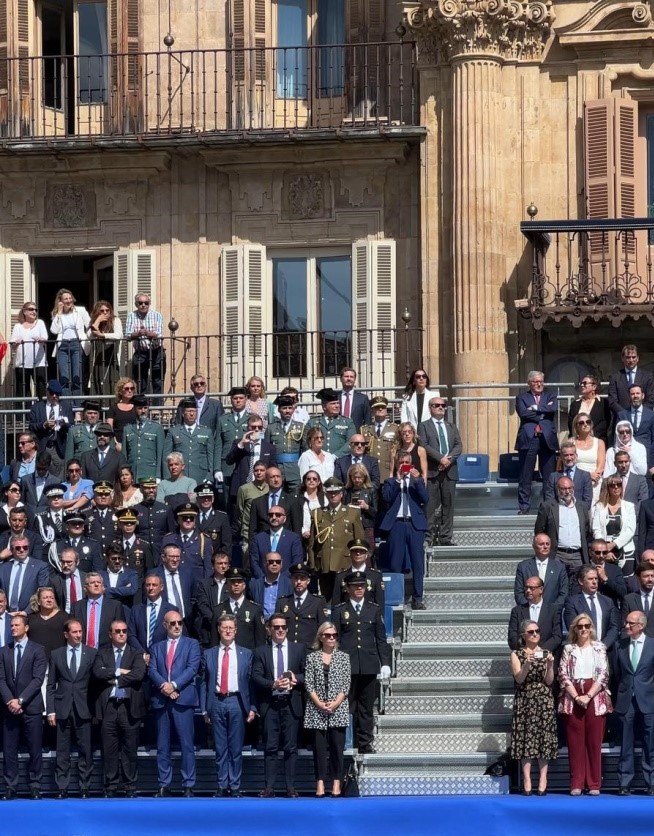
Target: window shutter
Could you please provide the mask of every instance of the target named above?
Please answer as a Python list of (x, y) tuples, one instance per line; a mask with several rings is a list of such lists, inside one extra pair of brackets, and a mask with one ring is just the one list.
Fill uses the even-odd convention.
[(8, 67), (7, 63), (8, 51), (8, 17), (7, 0), (0, 0), (0, 100), (3, 104), (2, 111), (6, 111), (6, 105), (4, 104), (7, 100), (8, 84)]
[[(23, 253), (5, 253), (0, 256), (0, 281), (5, 291), (4, 315), (2, 325), (2, 332), (7, 340), (9, 340), (13, 326), (17, 321), (18, 315), (25, 301), (35, 300), (35, 288), (29, 256)], [(47, 316), (42, 317), (47, 320)]]
[(137, 133), (141, 124), (141, 108), (140, 104), (141, 88), (141, 68), (138, 54), (140, 45), (139, 0), (109, 0), (109, 46), (112, 57), (110, 63), (112, 102), (111, 113), (113, 121), (113, 128), (116, 133)]
[(354, 98), (351, 105), (355, 117), (364, 120), (377, 117), (386, 83), (385, 70), (385, 55), (378, 43), (384, 40), (385, 26), (385, 13), (384, 0), (348, 0), (347, 9), (347, 30), (350, 44), (361, 44), (353, 49), (348, 49), (347, 74)]
[(114, 253), (114, 309), (125, 327), (127, 314), (134, 309), (134, 298), (137, 293), (148, 294), (153, 300), (153, 307), (156, 307), (155, 300), (156, 283), (155, 276), (155, 250), (120, 250)]
[(123, 331), (125, 329), (127, 316), (132, 308), (129, 290), (129, 251), (123, 250), (114, 253), (113, 279), (113, 287), (114, 291), (113, 306), (116, 314), (121, 320), (123, 327)]
[(232, 53), (231, 64), (232, 86), (232, 123), (234, 128), (256, 128), (268, 123), (269, 111), (272, 106), (272, 98), (269, 94), (272, 83), (272, 65), (271, 56), (266, 48), (271, 43), (269, 0), (229, 0), (229, 25)]

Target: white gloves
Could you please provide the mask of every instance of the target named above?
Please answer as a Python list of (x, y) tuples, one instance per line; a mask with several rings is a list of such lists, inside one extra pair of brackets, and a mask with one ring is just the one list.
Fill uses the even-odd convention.
[(385, 665), (381, 667), (381, 675), (382, 679), (390, 679), (391, 675), (391, 669), (389, 666)]
[(217, 470), (214, 474), (214, 479), (216, 484), (223, 484), (224, 480), (224, 477), (222, 472)]

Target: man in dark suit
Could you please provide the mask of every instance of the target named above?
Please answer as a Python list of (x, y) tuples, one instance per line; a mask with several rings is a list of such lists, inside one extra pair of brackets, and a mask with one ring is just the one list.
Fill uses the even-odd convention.
[(547, 484), (550, 475), (554, 469), (558, 444), (555, 420), (558, 409), (558, 401), (555, 392), (544, 391), (544, 374), (539, 371), (531, 371), (528, 375), (527, 382), (529, 389), (527, 393), (517, 394), (515, 401), (515, 408), (520, 421), (515, 447), (519, 454), (519, 463), (520, 471), (518, 497), (519, 514), (528, 514), (530, 509), (531, 488), (534, 469), (538, 458), (543, 484)]
[(204, 482), (196, 487), (196, 500), (198, 507), (198, 514), (196, 526), (198, 531), (210, 538), (212, 552), (221, 551), (230, 553), (232, 545), (232, 533), (230, 520), (227, 514), (214, 508), (215, 500), (215, 494), (212, 482)]
[(192, 615), (193, 593), (196, 581), (192, 572), (185, 567), (181, 566), (181, 548), (173, 543), (163, 547), (160, 560), (162, 564), (148, 573), (159, 575), (163, 584), (162, 595), (164, 601), (173, 605), (177, 610), (181, 612), (188, 626)]
[(225, 462), (233, 467), (230, 482), (230, 496), (234, 500), (239, 488), (251, 480), (250, 474), (254, 463), (260, 461), (264, 463), (267, 468), (277, 464), (275, 447), (263, 437), (263, 423), (261, 417), (255, 414), (251, 414), (248, 419), (246, 432), (240, 439), (233, 442), (231, 450), (225, 455)]
[(139, 601), (141, 596), (141, 584), (138, 572), (134, 569), (125, 568), (125, 552), (119, 543), (113, 543), (107, 547), (105, 552), (106, 568), (99, 573), (102, 578), (108, 598), (119, 601), (126, 608), (130, 608), (138, 595)]
[(49, 471), (53, 460), (49, 452), (44, 452), (37, 455), (34, 472), (24, 476), (20, 479), (22, 495), (22, 500), (29, 513), (33, 515), (46, 509), (48, 505), (48, 496), (47, 489), (53, 486), (60, 487), (60, 480)]
[(279, 750), (284, 751), (284, 766), (287, 797), (297, 798), (298, 794), (295, 788), (298, 731), (304, 712), (303, 708), (302, 689), (304, 682), (305, 646), (288, 642), (286, 618), (281, 614), (276, 613), (268, 620), (267, 629), (273, 645), (258, 646), (254, 654), (251, 679), (256, 691), (255, 700), (262, 720), (263, 732), (265, 787), (259, 792), (259, 797), (269, 798), (275, 795), (274, 790)]
[(164, 617), (167, 612), (177, 611), (174, 605), (164, 600), (163, 595), (163, 581), (160, 575), (151, 570), (146, 576), (144, 582), (145, 602), (134, 605), (130, 610), (128, 622), (129, 627), (128, 638), (129, 645), (143, 654), (146, 662), (149, 662), (149, 652), (152, 645), (165, 639)]
[(104, 481), (114, 484), (117, 480), (120, 469), (127, 464), (125, 457), (110, 447), (114, 434), (113, 428), (106, 422), (96, 424), (94, 431), (97, 443), (96, 449), (84, 453), (80, 459), (83, 477), (95, 482)]
[(24, 535), (13, 535), (10, 541), (12, 559), (4, 562), (0, 567), (0, 588), (4, 590), (7, 596), (9, 610), (12, 614), (19, 612), (25, 613), (30, 612), (30, 599), (36, 592), (39, 587), (48, 586), (49, 574), (47, 563), (29, 556), (29, 539)]
[(640, 558), (645, 551), (654, 549), (654, 499), (648, 499), (641, 502), (638, 517), (636, 545), (636, 557)]
[[(420, 442), (425, 448), (428, 464), (428, 485), (429, 501), (425, 512), (429, 528), (427, 538), (431, 544), (445, 546), (456, 545), (452, 541), (454, 518), (454, 498), (458, 473), (457, 459), (462, 454), (462, 441), (457, 427), (452, 423), (445, 420), (446, 403), (443, 397), (435, 395), (429, 399), (430, 418), (419, 425), (418, 434)], [(413, 473), (416, 479), (421, 474)]]
[(3, 769), (6, 786), (5, 799), (16, 798), (19, 775), (18, 755), (21, 730), (27, 743), (29, 756), (28, 773), (31, 798), (41, 799), (42, 757), (42, 737), (44, 704), (41, 690), (45, 676), (47, 664), (45, 652), (41, 645), (28, 640), (28, 629), (27, 616), (20, 614), (12, 617), (11, 626), (13, 646), (5, 646), (0, 651), (0, 698), (2, 702), (3, 751)]
[(74, 735), (79, 754), (78, 763), (80, 798), (89, 798), (89, 788), (93, 767), (93, 757), (91, 737), (91, 708), (89, 702), (89, 687), (96, 650), (82, 644), (83, 629), (81, 623), (74, 619), (69, 619), (64, 626), (65, 645), (52, 651), (49, 663), (46, 699), (46, 712), (49, 725), (56, 727), (56, 753), (55, 778), (58, 789), (57, 798), (67, 798), (70, 778), (70, 759), (71, 739)]
[(93, 675), (101, 688), (96, 699), (95, 716), (101, 723), (101, 733), (105, 782), (105, 797), (114, 797), (121, 784), (128, 798), (136, 797), (137, 755), (140, 721), (148, 714), (142, 685), (146, 675), (146, 665), (142, 653), (127, 645), (128, 628), (124, 621), (118, 620), (110, 624), (110, 643), (98, 650), (93, 667)]
[(240, 787), (242, 772), (242, 751), (245, 738), (245, 724), (254, 722), (256, 709), (251, 691), (250, 675), (253, 655), (251, 651), (236, 644), (237, 626), (235, 616), (226, 614), (219, 619), (218, 628), (221, 643), (204, 651), (204, 673), (200, 690), (200, 704), (202, 713), (213, 731), (216, 760), (217, 788), (215, 797), (241, 797)]
[(304, 554), (301, 536), (286, 529), (286, 510), (280, 506), (273, 506), (268, 510), (269, 531), (257, 534), (251, 542), (250, 551), (250, 568), (255, 578), (262, 578), (265, 574), (264, 560), (267, 554), (271, 552), (279, 553), (282, 558), (282, 572), (287, 572), (292, 564), (303, 562)]
[(636, 383), (629, 387), (630, 408), (618, 412), (617, 421), (628, 421), (633, 429), (633, 438), (643, 444), (647, 451), (647, 464), (651, 475), (654, 469), (654, 411), (644, 404), (645, 395), (640, 385)]
[(588, 564), (583, 566), (578, 570), (577, 578), (581, 591), (576, 594), (571, 594), (566, 601), (563, 615), (564, 629), (568, 630), (570, 625), (576, 616), (582, 613), (589, 615), (592, 621), (599, 640), (603, 642), (609, 652), (620, 637), (620, 620), (618, 611), (611, 599), (598, 593), (598, 576), (596, 568)]
[(638, 384), (641, 388), (645, 397), (645, 402), (650, 408), (654, 408), (654, 378), (651, 373), (640, 368), (638, 350), (635, 345), (625, 345), (622, 350), (623, 368), (609, 377), (608, 394), (608, 404), (616, 417), (622, 410), (630, 409), (629, 385)]
[[(292, 586), (287, 596), (277, 598), (278, 608), (272, 611), (281, 613), (286, 617), (288, 630), (288, 638), (290, 642), (302, 644), (306, 647), (308, 653), (315, 639), (318, 627), (327, 620), (330, 610), (323, 596), (310, 593), (308, 589), (311, 579), (315, 573), (306, 563), (298, 563), (290, 567), (290, 574)], [(267, 558), (275, 558), (274, 553)]]
[[(190, 384), (197, 414), (197, 425), (208, 428), (215, 435), (218, 431), (220, 420), (224, 413), (224, 409), (221, 402), (218, 400), (210, 398), (207, 394), (207, 384), (206, 377), (201, 374), (194, 374), (190, 380)], [(181, 404), (176, 411), (175, 420), (175, 424), (180, 425), (183, 423), (183, 414)]]
[(555, 488), (562, 475), (572, 479), (576, 497), (590, 508), (593, 500), (593, 484), (589, 473), (577, 468), (577, 453), (574, 441), (566, 441), (561, 445), (560, 454), (561, 471), (556, 471), (552, 473), (543, 488), (543, 501), (555, 499)]
[(379, 489), (381, 480), (378, 460), (372, 456), (368, 455), (364, 453), (367, 443), (365, 436), (358, 432), (349, 439), (350, 453), (336, 459), (334, 466), (334, 476), (342, 481), (346, 485), (348, 472), (350, 468), (353, 464), (361, 464), (367, 469), (370, 479), (375, 490)]
[(72, 409), (68, 402), (61, 403), (60, 398), (64, 390), (58, 380), (50, 380), (47, 385), (45, 401), (37, 401), (31, 408), (29, 416), (29, 429), (37, 438), (39, 452), (49, 452), (52, 459), (50, 472), (59, 479), (63, 479), (67, 436), (69, 431), (74, 422), (74, 417)]
[(218, 633), (217, 626), (220, 617), (225, 614), (232, 614), (236, 617), (239, 634), (239, 644), (253, 651), (259, 646), (265, 643), (266, 635), (262, 607), (245, 597), (246, 585), (249, 578), (245, 571), (233, 566), (226, 574), (229, 596), (213, 608), (209, 634), (209, 640), (210, 646), (214, 646), (218, 640)]
[(229, 586), (226, 579), (226, 574), (230, 567), (230, 560), (229, 555), (223, 552), (216, 552), (212, 557), (212, 573), (210, 577), (196, 583), (193, 598), (193, 625), (195, 635), (199, 637), (200, 642), (203, 647), (210, 647), (210, 631), (214, 608), (229, 598)]
[(555, 654), (559, 649), (562, 643), (561, 624), (561, 617), (559, 608), (543, 602), (544, 583), (537, 575), (526, 579), (524, 593), (528, 603), (524, 605), (517, 604), (511, 611), (508, 629), (508, 643), (511, 650), (516, 650), (521, 646), (520, 626), (524, 620), (529, 620), (538, 624), (540, 631), (540, 646), (544, 649), (548, 650)]
[(551, 554), (551, 542), (548, 535), (542, 533), (534, 536), (532, 543), (534, 554), (531, 558), (522, 561), (517, 565), (514, 586), (514, 597), (516, 602), (520, 607), (529, 603), (524, 591), (528, 578), (535, 576), (541, 577), (544, 583), (543, 601), (552, 605), (560, 611), (569, 592), (569, 583), (566, 569), (563, 563)]
[(348, 545), (350, 555), (351, 565), (345, 570), (337, 574), (332, 604), (339, 604), (348, 599), (347, 587), (344, 580), (352, 571), (362, 571), (366, 573), (367, 583), (366, 598), (379, 605), (383, 612), (385, 605), (385, 592), (382, 572), (376, 570), (369, 566), (370, 548), (367, 541), (354, 538)]
[(276, 552), (270, 552), (264, 556), (265, 577), (251, 579), (248, 585), (248, 597), (262, 608), (265, 621), (275, 612), (282, 612), (283, 608), (279, 604), (280, 599), (293, 594), (293, 587), (287, 571), (282, 573), (282, 556)]
[(412, 609), (425, 610), (425, 605), (423, 601), (424, 585), (424, 548), (425, 534), (429, 524), (424, 509), (430, 498), (421, 476), (412, 475), (410, 453), (400, 452), (395, 456), (395, 475), (385, 481), (382, 490), (382, 496), (388, 509), (380, 524), (380, 530), (387, 533), (387, 543), (390, 568), (393, 573), (403, 573), (409, 566), (412, 573)]
[[(654, 614), (652, 610), (654, 603), (654, 567), (648, 562), (641, 561), (636, 567), (635, 574), (638, 581), (637, 591), (631, 592), (625, 596), (623, 606), (623, 616), (625, 620), (631, 612), (642, 612), (647, 616), (648, 620), (645, 630), (646, 635), (654, 638)], [(651, 619), (649, 614), (653, 615)]]
[(614, 460), (617, 475), (619, 475), (623, 483), (623, 499), (634, 504), (637, 518), (641, 502), (649, 498), (648, 480), (644, 476), (631, 472), (631, 457), (627, 451), (619, 451), (615, 453)]
[(0, 649), (11, 643), (12, 639), (11, 634), (11, 616), (7, 608), (8, 603), (6, 593), (0, 589)]
[(10, 542), (17, 536), (26, 538), (29, 544), (29, 553), (31, 557), (41, 561), (43, 557), (42, 541), (39, 534), (28, 529), (28, 517), (25, 508), (21, 507), (15, 507), (10, 510), (8, 520), (10, 529), (0, 534), (0, 561), (6, 562), (11, 554)]
[(584, 563), (588, 563), (588, 543), (591, 533), (589, 508), (581, 502), (576, 501), (572, 479), (562, 475), (556, 486), (557, 498), (542, 503), (539, 508), (534, 528), (535, 534), (544, 533), (549, 536), (551, 543), (551, 552), (564, 563), (568, 571), (571, 584), (571, 589), (575, 589), (574, 580), (576, 571)]
[(610, 598), (620, 612), (622, 606), (622, 602), (628, 591), (624, 576), (621, 569), (617, 564), (606, 562), (609, 552), (606, 541), (601, 539), (593, 539), (589, 545), (589, 565), (597, 569), (598, 579), (598, 592)]
[[(357, 374), (352, 367), (344, 367), (340, 373), (340, 378), (343, 388), (340, 394), (340, 411), (342, 416), (350, 418), (357, 431), (363, 426), (371, 422), (370, 399), (362, 392), (355, 390)], [(347, 480), (335, 472), (335, 476), (345, 482)]]
[(272, 506), (281, 506), (286, 512), (285, 528), (301, 536), (302, 530), (302, 514), (300, 505), (291, 493), (283, 490), (283, 479), (282, 472), (276, 465), (266, 469), (266, 482), (269, 488), (268, 493), (254, 499), (250, 504), (249, 538), (250, 543), (257, 534), (270, 531), (270, 523), (268, 513)]
[(73, 604), (83, 599), (86, 594), (85, 587), (86, 573), (79, 570), (79, 558), (77, 552), (71, 547), (66, 547), (62, 552), (60, 558), (60, 570), (51, 570), (49, 585), (53, 589), (58, 607), (66, 612), (70, 612)]
[(642, 746), (642, 767), (647, 795), (654, 795), (654, 640), (644, 634), (648, 618), (641, 612), (633, 610), (625, 621), (626, 637), (620, 644), (616, 656), (616, 676), (618, 683), (614, 704), (614, 712), (620, 716), (622, 730), (621, 747), (618, 771), (620, 786), (619, 795), (628, 795), (635, 774), (634, 765), (634, 727), (639, 717), (643, 723)]
[(172, 779), (171, 744), (171, 731), (173, 726), (178, 734), (181, 752), (181, 774), (184, 797), (192, 797), (196, 778), (196, 770), (193, 727), (194, 710), (198, 703), (198, 696), (195, 684), (195, 678), (199, 672), (202, 658), (200, 645), (196, 640), (182, 635), (183, 620), (180, 612), (170, 611), (164, 617), (164, 625), (167, 635), (166, 639), (152, 645), (148, 674), (152, 687), (151, 707), (154, 711), (157, 730), (157, 761), (159, 788), (158, 797), (169, 796)]
[(91, 572), (86, 575), (85, 584), (86, 598), (71, 605), (71, 616), (80, 621), (83, 627), (85, 644), (93, 648), (99, 648), (109, 643), (109, 627), (112, 621), (119, 619), (124, 620), (123, 606), (119, 601), (112, 599), (105, 595), (105, 587), (101, 575), (96, 572)]
[(105, 568), (105, 562), (98, 542), (84, 535), (85, 517), (80, 511), (70, 511), (64, 514), (64, 523), (65, 535), (63, 539), (58, 539), (51, 543), (48, 549), (48, 562), (55, 567), (60, 566), (61, 556), (65, 548), (73, 548), (78, 555), (80, 569), (85, 572), (98, 571)]
[(332, 620), (340, 639), (340, 649), (349, 654), (351, 663), (351, 687), (349, 697), (350, 710), (355, 722), (355, 741), (360, 754), (374, 753), (374, 725), (373, 708), (377, 687), (377, 676), (380, 672), (383, 679), (390, 678), (391, 650), (387, 642), (382, 609), (375, 604), (365, 599), (366, 589), (366, 575), (362, 572), (353, 572), (346, 580), (349, 600), (333, 608)]

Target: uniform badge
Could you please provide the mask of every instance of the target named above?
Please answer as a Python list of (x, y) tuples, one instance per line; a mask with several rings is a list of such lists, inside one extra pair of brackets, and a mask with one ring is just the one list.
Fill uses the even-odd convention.
[(83, 546), (82, 548), (82, 552), (85, 554), (89, 554), (90, 552), (90, 547), (86, 546)]
[(347, 611), (346, 610), (343, 614), (343, 618), (346, 620), (349, 620), (350, 616), (350, 613)]
[(250, 623), (250, 611), (246, 610), (245, 611), (245, 621), (246, 623)]
[(287, 604), (285, 604), (282, 611), (284, 612), (288, 612), (289, 610), (289, 605)]

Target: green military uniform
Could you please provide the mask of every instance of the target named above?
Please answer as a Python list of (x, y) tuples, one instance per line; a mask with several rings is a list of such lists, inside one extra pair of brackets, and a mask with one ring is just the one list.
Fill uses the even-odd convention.
[(163, 455), (165, 440), (165, 433), (163, 427), (158, 423), (148, 419), (143, 423), (129, 424), (123, 430), (123, 453), (134, 473), (137, 482), (145, 478), (153, 477), (159, 479), (163, 478)]
[(196, 423), (191, 434), (186, 425), (175, 425), (169, 428), (164, 444), (164, 460), (171, 452), (178, 452), (184, 457), (186, 475), (198, 484), (208, 480), (213, 481), (214, 471), (220, 469), (216, 464), (214, 435), (211, 430)]
[(234, 441), (240, 440), (247, 430), (247, 421), (250, 414), (243, 411), (237, 419), (233, 413), (224, 414), (220, 418), (218, 428), (215, 439), (215, 453), (216, 469), (221, 471), (227, 482), (233, 471), (234, 465), (228, 464), (224, 459), (232, 448)]
[(96, 449), (97, 445), (97, 438), (94, 433), (94, 428), (85, 423), (75, 424), (69, 429), (66, 441), (65, 456), (66, 463), (72, 458), (80, 458), (82, 454)]
[(361, 434), (366, 438), (368, 454), (377, 459), (379, 463), (382, 482), (391, 476), (393, 469), (393, 458), (400, 446), (399, 425), (387, 420), (378, 437), (375, 423), (365, 425), (361, 427)]
[(309, 449), (307, 434), (312, 427), (321, 427), (324, 436), (323, 451), (331, 453), (337, 458), (350, 452), (349, 447), (349, 440), (357, 431), (351, 419), (339, 415), (333, 418), (329, 419), (323, 415), (311, 418), (306, 425), (302, 446), (303, 451)]
[(280, 418), (276, 418), (267, 427), (268, 438), (275, 448), (276, 452), (277, 465), (283, 474), (285, 490), (295, 493), (300, 486), (300, 476), (298, 462), (301, 450), (304, 431), (304, 426), (301, 422), (292, 420), (285, 426)]

